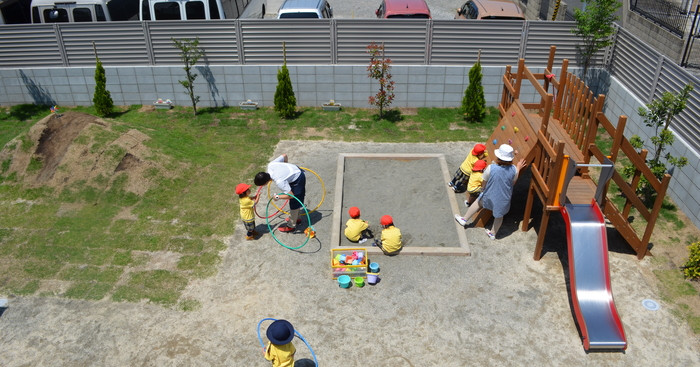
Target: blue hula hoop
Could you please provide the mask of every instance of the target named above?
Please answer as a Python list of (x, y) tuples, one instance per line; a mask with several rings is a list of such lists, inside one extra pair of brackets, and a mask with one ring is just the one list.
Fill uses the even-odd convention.
[[(264, 318), (259, 321), (259, 322), (257, 326), (257, 336), (260, 344), (262, 348), (266, 348), (263, 340), (261, 336), (261, 324), (265, 321), (277, 321), (277, 319), (271, 318)], [(302, 340), (307, 347), (310, 351), (312, 355), (314, 360), (315, 366), (319, 367), (318, 366), (317, 358), (313, 350), (309, 344), (306, 340), (295, 328), (294, 333), (295, 331), (295, 336)]]

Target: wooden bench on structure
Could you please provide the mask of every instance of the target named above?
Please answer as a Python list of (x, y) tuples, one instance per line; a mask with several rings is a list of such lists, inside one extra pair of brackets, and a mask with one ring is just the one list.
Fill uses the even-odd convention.
[[(602, 94), (595, 97), (582, 80), (567, 71), (568, 60), (562, 60), (561, 79), (552, 73), (555, 49), (552, 45), (545, 72), (541, 74), (532, 73), (525, 65), (524, 59), (519, 60), (517, 73), (511, 73), (511, 67), (507, 66), (503, 79), (504, 87), (499, 109), (500, 117), (498, 125), (486, 146), (494, 150), (502, 143), (510, 143), (517, 152), (516, 161), (523, 157), (531, 168), (532, 177), (528, 191), (521, 229), (527, 232), (535, 195), (540, 199), (543, 210), (534, 257), (535, 261), (540, 259), (549, 217), (553, 211), (559, 211), (562, 204), (589, 204), (596, 193), (597, 185), (589, 175), (588, 168), (581, 167), (569, 182), (566, 192), (562, 193), (567, 166), (565, 162), (568, 158), (580, 165), (591, 164), (591, 157), (602, 163), (607, 156), (613, 163), (618, 161), (620, 150), (627, 157), (636, 170), (631, 182), (627, 182), (617, 166), (612, 174), (612, 180), (627, 200), (621, 209), (606, 197), (611, 182), (606, 180), (600, 206), (607, 219), (635, 251), (640, 260), (648, 253), (649, 241), (671, 177), (667, 174), (660, 182), (645, 163), (647, 151), (637, 152), (623, 135), (627, 117), (621, 115), (615, 128), (602, 111), (605, 98)], [(635, 192), (642, 176), (648, 180), (658, 194), (649, 211)], [(529, 82), (541, 97), (539, 103), (520, 103), (520, 93), (524, 79)], [(610, 152), (606, 154), (595, 144), (596, 136), (601, 125), (610, 136), (613, 142)], [(628, 218), (633, 208), (647, 221), (642, 236), (638, 235)], [(483, 225), (492, 217), (490, 212), (482, 209), (477, 218), (477, 225)]]

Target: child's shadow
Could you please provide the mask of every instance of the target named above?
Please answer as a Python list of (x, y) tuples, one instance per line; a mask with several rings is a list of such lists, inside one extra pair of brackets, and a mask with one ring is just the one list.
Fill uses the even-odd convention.
[(304, 358), (306, 359), (302, 359), (295, 361), (294, 367), (316, 367), (316, 365), (313, 360), (308, 359)]

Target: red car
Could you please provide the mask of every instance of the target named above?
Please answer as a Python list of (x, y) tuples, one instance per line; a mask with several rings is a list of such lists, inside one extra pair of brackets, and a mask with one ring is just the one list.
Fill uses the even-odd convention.
[(383, 0), (380, 6), (375, 13), (378, 18), (406, 18), (431, 19), (431, 12), (425, 0)]

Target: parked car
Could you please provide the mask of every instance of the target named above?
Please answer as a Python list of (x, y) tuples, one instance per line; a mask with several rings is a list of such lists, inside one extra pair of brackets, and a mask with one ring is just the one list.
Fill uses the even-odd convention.
[(285, 0), (279, 9), (277, 19), (301, 18), (333, 18), (333, 11), (327, 0)]
[(463, 5), (463, 6), (457, 9), (457, 13), (454, 19), (486, 19), (509, 20), (526, 20), (523, 13), (518, 5), (509, 1), (497, 0), (468, 0)]
[(431, 19), (431, 12), (425, 0), (383, 0), (379, 7), (375, 13), (378, 18), (408, 18)]

